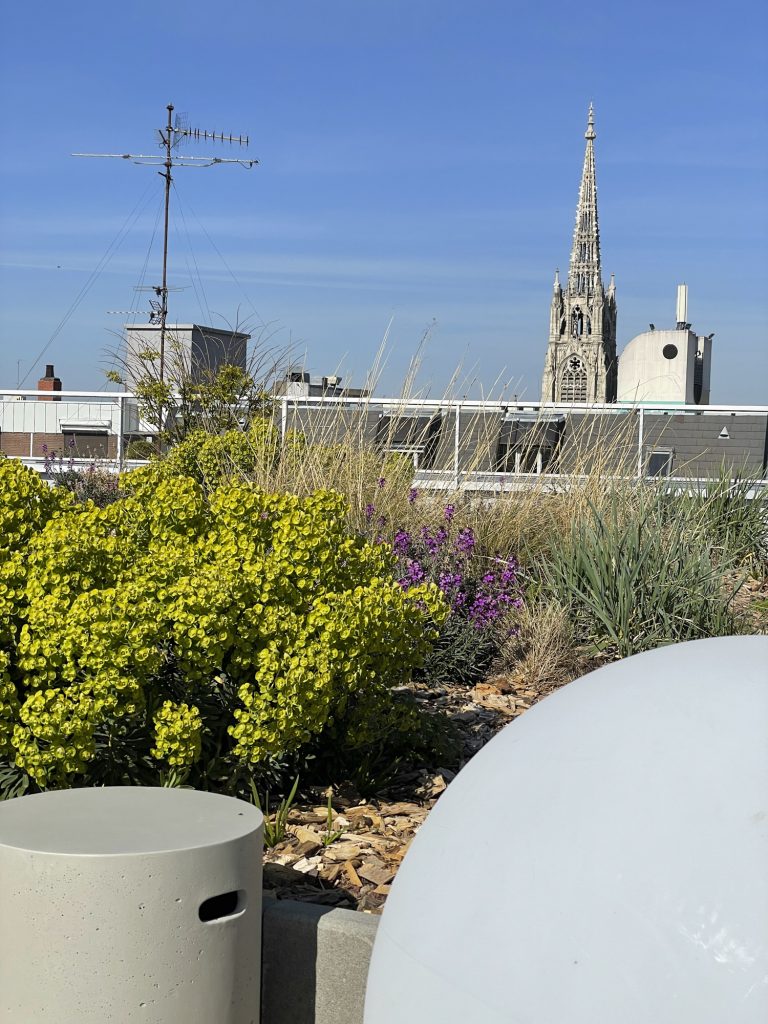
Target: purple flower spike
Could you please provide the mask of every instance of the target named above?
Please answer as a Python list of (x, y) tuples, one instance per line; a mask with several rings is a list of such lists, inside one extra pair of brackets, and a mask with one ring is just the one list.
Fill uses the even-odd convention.
[(455, 512), (455, 506), (452, 504), (446, 504), (444, 511), (444, 517), (446, 522), (450, 523), (453, 519)]
[(459, 552), (468, 553), (472, 551), (476, 544), (474, 534), (471, 528), (465, 528), (460, 530), (455, 543), (456, 548)]
[(430, 555), (435, 555), (440, 547), (440, 541), (438, 536), (433, 537), (428, 527), (425, 526), (421, 528), (420, 533), (421, 539), (426, 549)]
[(445, 573), (441, 573), (438, 579), (438, 587), (444, 592), (450, 591), (460, 588), (463, 582), (463, 577), (461, 573), (453, 573), (447, 572)]
[(421, 564), (417, 561), (412, 559), (407, 559), (406, 575), (399, 581), (402, 586), (409, 587), (422, 582), (425, 577), (425, 573)]
[(365, 507), (364, 513), (367, 522), (370, 523), (375, 513), (375, 506), (369, 503)]
[(417, 500), (419, 493), (418, 489), (414, 488), (411, 488), (408, 494), (407, 498), (408, 502), (412, 505)]
[(402, 530), (398, 530), (395, 535), (393, 545), (394, 550), (397, 555), (401, 556), (406, 554), (410, 547), (412, 542), (410, 534), (406, 531)]
[(386, 483), (386, 478), (382, 477), (380, 477), (377, 482), (377, 486), (379, 489), (383, 489), (385, 487)]

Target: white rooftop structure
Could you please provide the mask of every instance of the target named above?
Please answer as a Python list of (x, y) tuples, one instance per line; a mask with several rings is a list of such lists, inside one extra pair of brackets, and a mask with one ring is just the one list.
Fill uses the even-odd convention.
[[(230, 329), (221, 329), (192, 323), (184, 324), (167, 323), (165, 327), (165, 357), (166, 377), (172, 384), (175, 370), (177, 380), (180, 367), (196, 380), (215, 373), (222, 365), (231, 365), (246, 369), (248, 334)], [(126, 368), (129, 387), (148, 370), (158, 372), (161, 328), (160, 324), (124, 325), (126, 348)], [(152, 353), (158, 353), (158, 359), (147, 358)]]
[(677, 324), (674, 330), (656, 330), (654, 325), (630, 341), (622, 352), (619, 358), (617, 400), (633, 404), (655, 402), (701, 405), (709, 405), (711, 366), (711, 336), (698, 336), (687, 321), (687, 285), (678, 285), (677, 306)]

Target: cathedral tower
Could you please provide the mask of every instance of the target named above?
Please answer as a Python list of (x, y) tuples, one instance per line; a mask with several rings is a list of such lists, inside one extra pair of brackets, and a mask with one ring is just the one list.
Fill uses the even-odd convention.
[(607, 292), (602, 285), (594, 149), (594, 114), (590, 103), (586, 136), (587, 141), (577, 209), (567, 286), (563, 289), (556, 271), (551, 308), (549, 340), (542, 385), (542, 402), (615, 402), (617, 384), (615, 284), (612, 276)]

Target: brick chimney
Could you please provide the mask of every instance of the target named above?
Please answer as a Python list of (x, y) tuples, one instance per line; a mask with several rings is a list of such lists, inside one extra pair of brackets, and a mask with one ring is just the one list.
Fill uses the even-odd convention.
[[(37, 387), (38, 391), (55, 392), (59, 392), (63, 389), (61, 379), (55, 376), (53, 364), (47, 364), (45, 376), (39, 379)], [(37, 396), (39, 401), (61, 401), (60, 397)]]

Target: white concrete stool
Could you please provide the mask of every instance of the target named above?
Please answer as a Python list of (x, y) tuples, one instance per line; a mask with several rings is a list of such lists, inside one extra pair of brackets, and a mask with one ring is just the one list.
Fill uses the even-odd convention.
[(768, 637), (747, 636), (710, 639), (665, 647), (603, 667), (548, 697), (496, 736), (452, 782), (420, 830), (397, 875), (377, 932), (366, 994), (365, 1024), (764, 1024), (768, 1019)]
[(259, 1024), (263, 816), (253, 805), (232, 798), (184, 789), (109, 787), (60, 791), (20, 797), (0, 804), (0, 1021), (22, 1024), (102, 1024), (135, 1021), (149, 1024)]

